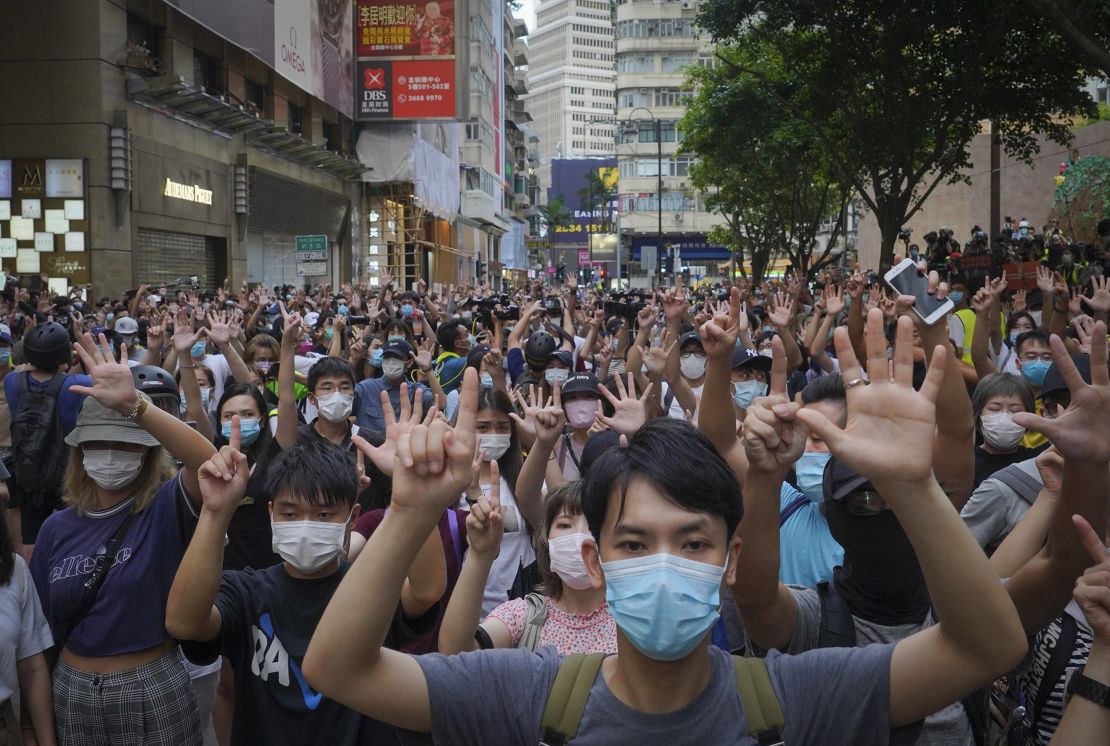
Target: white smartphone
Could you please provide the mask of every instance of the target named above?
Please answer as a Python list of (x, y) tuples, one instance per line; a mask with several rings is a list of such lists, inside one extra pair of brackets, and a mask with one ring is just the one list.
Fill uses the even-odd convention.
[(884, 276), (884, 282), (898, 294), (915, 296), (916, 301), (912, 309), (926, 325), (932, 325), (944, 319), (955, 307), (951, 299), (938, 300), (936, 295), (928, 293), (928, 277), (919, 271), (915, 263), (909, 259), (904, 259), (901, 263), (891, 268)]

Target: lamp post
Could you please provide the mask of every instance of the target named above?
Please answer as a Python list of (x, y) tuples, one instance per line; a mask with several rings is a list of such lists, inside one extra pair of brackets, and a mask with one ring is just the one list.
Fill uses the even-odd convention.
[(647, 113), (651, 119), (657, 146), (657, 264), (659, 275), (659, 284), (662, 284), (662, 261), (664, 249), (663, 245), (662, 208), (663, 177), (662, 170), (662, 121), (656, 117), (652, 111), (645, 107), (636, 107), (629, 114), (626, 120), (627, 126), (624, 132), (630, 134), (638, 134), (640, 128), (632, 123), (632, 118), (639, 110)]

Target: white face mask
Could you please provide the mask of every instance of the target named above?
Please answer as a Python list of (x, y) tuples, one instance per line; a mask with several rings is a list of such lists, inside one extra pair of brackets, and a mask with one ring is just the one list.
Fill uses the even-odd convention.
[(343, 549), (346, 533), (347, 521), (340, 523), (305, 520), (303, 521), (272, 521), (272, 550), (301, 573), (310, 574), (319, 570), (339, 556)]
[(83, 465), (90, 478), (103, 489), (113, 491), (122, 489), (137, 479), (146, 453), (109, 449), (91, 449), (83, 452)]
[(1013, 415), (1009, 412), (1000, 412), (981, 415), (981, 432), (986, 443), (997, 450), (1008, 451), (1018, 447), (1026, 431), (1023, 427), (1016, 425), (1013, 421)]
[(339, 423), (349, 417), (352, 411), (354, 396), (337, 391), (317, 397), (317, 405), (320, 416), (327, 421), (334, 423)]
[(693, 380), (700, 378), (704, 375), (707, 363), (707, 359), (704, 356), (700, 357), (696, 356), (692, 353), (686, 353), (680, 356), (680, 371), (685, 378)]
[(488, 434), (481, 436), (481, 447), (483, 451), (483, 461), (495, 461), (505, 454), (511, 443), (511, 434)]
[(581, 533), (575, 533), (548, 540), (548, 545), (551, 569), (562, 581), (567, 586), (576, 590), (584, 590), (589, 588), (591, 584), (582, 555), (581, 549), (584, 542), (593, 538), (589, 534)]
[(390, 358), (383, 358), (382, 363), (382, 370), (385, 377), (392, 380), (398, 380), (403, 377), (405, 369), (404, 361), (392, 357)]

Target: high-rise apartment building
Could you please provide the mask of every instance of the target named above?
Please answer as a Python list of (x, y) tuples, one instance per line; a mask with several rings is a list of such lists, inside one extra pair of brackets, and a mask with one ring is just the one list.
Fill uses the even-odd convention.
[[(678, 123), (693, 92), (685, 87), (686, 70), (692, 65), (713, 64), (712, 44), (707, 34), (700, 34), (695, 24), (698, 0), (616, 0), (616, 103), (620, 132), (616, 149), (619, 173), (618, 186), (621, 236), (632, 260), (640, 263), (643, 249), (649, 259), (641, 263), (649, 267), (662, 242), (662, 256), (670, 254), (694, 276), (716, 274), (715, 264), (729, 259), (728, 251), (708, 244), (707, 233), (722, 219), (706, 211), (702, 197), (695, 192), (688, 176), (692, 157), (677, 155), (682, 138)], [(639, 284), (644, 284), (647, 271), (639, 270)], [(633, 266), (633, 282), (638, 277)]]
[(554, 158), (571, 158), (609, 156), (613, 154), (616, 131), (614, 123), (615, 107), (614, 39), (611, 2), (607, 0), (537, 0), (536, 27), (528, 37), (527, 108), (533, 119), (532, 128), (539, 139), (537, 175), (540, 193), (545, 195), (550, 184), (550, 161)]

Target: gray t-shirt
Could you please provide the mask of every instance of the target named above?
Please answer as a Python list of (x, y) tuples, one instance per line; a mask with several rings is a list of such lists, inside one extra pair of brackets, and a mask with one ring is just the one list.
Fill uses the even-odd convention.
[[(919, 746), (973, 746), (974, 742), (969, 723), (961, 703), (957, 702), (928, 717), (915, 743)], [(832, 650), (836, 648), (818, 648), (821, 621), (820, 598), (815, 589), (790, 585), (790, 589), (798, 606), (798, 619), (796, 628), (785, 652), (795, 655), (817, 650)], [(888, 646), (935, 624), (930, 613), (922, 624), (912, 624), (889, 626), (877, 624), (861, 618), (853, 616), (859, 650), (865, 650), (878, 645)], [(749, 643), (755, 652), (761, 652)]]
[[(542, 714), (561, 659), (552, 647), (543, 647), (535, 654), (515, 649), (478, 651), (451, 656), (432, 654), (416, 657), (425, 675), (429, 691), (432, 735), (436, 744), (538, 744)], [(913, 728), (888, 731), (891, 645), (878, 647), (825, 649), (799, 656), (768, 654), (767, 665), (786, 720), (783, 736), (786, 743), (861, 746), (912, 742)], [(626, 706), (610, 690), (602, 673), (595, 679), (574, 746), (609, 745), (619, 743), (697, 743), (754, 746), (736, 689), (731, 657), (719, 648), (710, 647), (711, 675), (709, 685), (686, 706), (667, 714), (646, 714)]]
[[(1030, 499), (1022, 497), (1003, 481), (994, 476), (983, 481), (971, 495), (961, 510), (961, 517), (978, 543), (989, 555), (993, 553), (1015, 527), (1030, 507), (1035, 495)], [(1032, 479), (1042, 481), (1033, 458), (1016, 464)]]

